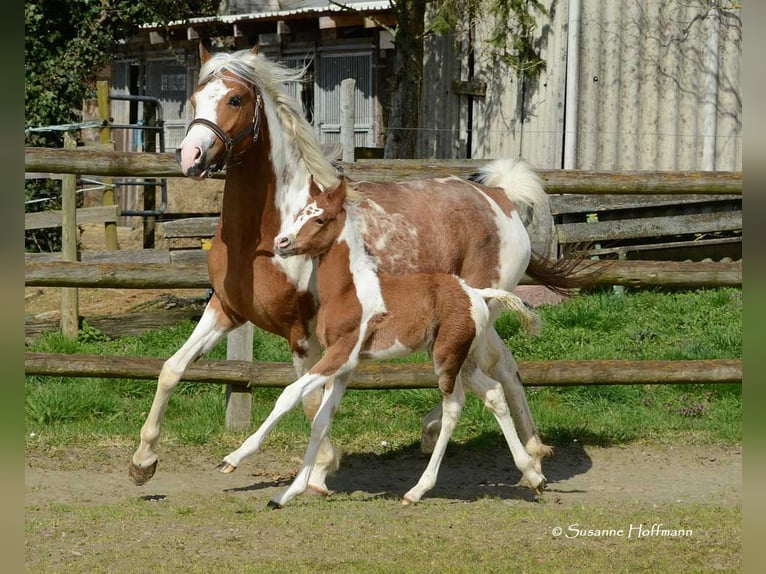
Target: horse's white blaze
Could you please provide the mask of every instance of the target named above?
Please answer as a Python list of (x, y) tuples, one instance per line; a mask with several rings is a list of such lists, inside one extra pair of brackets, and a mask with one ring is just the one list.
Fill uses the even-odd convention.
[[(203, 156), (213, 145), (217, 136), (208, 128), (199, 124), (194, 124), (190, 129), (179, 146), (181, 153), (181, 167), (185, 170), (189, 169), (197, 158), (196, 149), (200, 149)], [(208, 82), (196, 95), (195, 119), (202, 118), (217, 124), (217, 109), (220, 99), (225, 97), (229, 90), (221, 79)]]

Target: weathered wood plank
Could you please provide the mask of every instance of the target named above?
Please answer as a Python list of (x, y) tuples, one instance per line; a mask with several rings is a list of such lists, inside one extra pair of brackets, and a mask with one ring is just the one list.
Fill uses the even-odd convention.
[(214, 237), (220, 217), (214, 216), (210, 217), (195, 217), (179, 219), (163, 222), (162, 225), (163, 234), (165, 238), (187, 238)]
[[(79, 261), (89, 263), (110, 263), (119, 264), (123, 263), (144, 264), (191, 264), (197, 266), (205, 266), (207, 262), (207, 251), (200, 249), (196, 249), (180, 251), (173, 251), (165, 249), (137, 249), (133, 250), (120, 250), (116, 251), (98, 250), (80, 251), (79, 256)], [(61, 261), (61, 254), (57, 252), (51, 253), (25, 253), (25, 263), (41, 263)]]
[(93, 175), (131, 177), (183, 177), (181, 169), (172, 153), (151, 154), (147, 153), (98, 151), (85, 148), (69, 150), (50, 148), (26, 147), (25, 152), (25, 171), (59, 173), (72, 173), (78, 175)]
[(30, 286), (62, 286), (104, 288), (134, 288), (138, 289), (151, 288), (208, 288), (210, 284), (206, 265), (194, 264), (172, 264), (100, 263), (52, 261), (27, 263), (25, 267), (25, 285)]
[[(77, 224), (88, 224), (97, 223), (116, 222), (119, 215), (119, 206), (114, 205), (110, 206), (101, 206), (85, 208), (80, 208), (76, 210), (76, 220)], [(29, 230), (60, 227), (62, 226), (62, 211), (58, 210), (50, 210), (48, 211), (29, 213), (25, 214), (25, 230)]]
[[(178, 324), (183, 321), (197, 321), (202, 315), (201, 303), (199, 307), (183, 307), (146, 312), (137, 312), (127, 313), (110, 316), (89, 316), (84, 318), (90, 326), (95, 328), (109, 338), (116, 338), (128, 336), (137, 336), (147, 331)], [(26, 319), (25, 324), (25, 338), (30, 339), (42, 333), (58, 331), (60, 322), (56, 319)]]
[[(568, 360), (520, 362), (519, 367), (525, 386), (712, 383), (729, 384), (742, 384), (742, 361), (738, 359), (720, 360), (668, 361), (589, 360), (577, 361)], [(25, 357), (25, 371), (27, 375), (73, 376), (116, 378), (156, 379), (164, 362), (162, 358), (144, 358), (112, 356), (27, 353)], [(182, 377), (183, 381), (241, 385), (252, 387), (284, 387), (296, 379), (292, 365), (284, 363), (200, 360), (190, 366)], [(371, 363), (359, 366), (349, 387), (353, 389), (437, 388), (437, 381), (430, 364), (409, 364)]]
[(604, 240), (630, 239), (699, 233), (708, 233), (720, 231), (734, 231), (742, 229), (742, 212), (719, 212), (717, 213), (689, 214), (661, 217), (652, 217), (594, 222), (595, 223), (576, 223), (560, 224), (556, 226), (559, 243), (574, 243)]
[(676, 250), (686, 247), (702, 247), (719, 246), (729, 244), (742, 243), (742, 237), (727, 237), (725, 238), (702, 239), (696, 240), (667, 242), (638, 245), (632, 245), (604, 248), (592, 249), (587, 252), (591, 255), (600, 256), (615, 253), (637, 253), (646, 251), (669, 250)]
[[(93, 263), (99, 262), (119, 264), (126, 263), (142, 264), (144, 263), (167, 264), (171, 263), (173, 259), (173, 254), (169, 250), (153, 249), (137, 249), (133, 250), (119, 250), (115, 251), (105, 250), (94, 250), (80, 251), (78, 254), (79, 261)], [(57, 252), (50, 252), (46, 253), (25, 253), (25, 263), (37, 263), (61, 261), (61, 254)], [(206, 257), (206, 253), (200, 251), (201, 261)]]
[[(210, 284), (206, 264), (202, 263), (145, 264), (121, 263), (120, 264), (52, 261), (26, 262), (25, 269), (25, 286), (62, 286), (104, 288), (208, 288)], [(608, 285), (685, 287), (722, 286), (742, 286), (742, 261), (733, 262), (624, 261), (588, 262), (587, 272), (600, 271), (596, 283)], [(520, 284), (534, 284), (525, 275)]]
[(656, 195), (610, 194), (597, 195), (585, 194), (554, 194), (550, 196), (552, 213), (555, 215), (581, 213), (597, 213), (605, 211), (633, 209), (643, 210), (648, 208), (685, 206), (703, 203), (708, 204), (729, 204), (737, 201), (741, 206), (741, 198), (717, 194), (688, 194), (674, 195), (660, 194)]
[(590, 269), (601, 273), (596, 282), (600, 284), (639, 287), (663, 287), (686, 288), (717, 287), (742, 287), (742, 262), (696, 262), (674, 261), (635, 261), (600, 261)]
[[(538, 170), (548, 193), (676, 194), (709, 193), (742, 195), (741, 172), (653, 172), (643, 171), (615, 172), (572, 170)], [(141, 177), (183, 177), (173, 153), (150, 154), (143, 153), (91, 151), (84, 149), (69, 150), (26, 147), (25, 152), (25, 172), (74, 173), (80, 175), (126, 176)], [(364, 160), (341, 164), (348, 175), (358, 180), (386, 181), (455, 175), (465, 178), (475, 172), (489, 160), (440, 160), (418, 159), (414, 160)], [(225, 174), (216, 174), (219, 179)]]

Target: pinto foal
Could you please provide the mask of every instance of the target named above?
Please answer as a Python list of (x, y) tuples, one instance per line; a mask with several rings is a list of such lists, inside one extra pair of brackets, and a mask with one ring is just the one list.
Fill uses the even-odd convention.
[(274, 249), (282, 257), (301, 254), (318, 257), (317, 282), (320, 302), (317, 333), (326, 350), (322, 359), (303, 376), (284, 390), (266, 421), (241, 447), (225, 457), (219, 468), (223, 473), (233, 472), (244, 458), (253, 453), (281, 416), (297, 405), (303, 395), (328, 384), (320, 407), (312, 423), (310, 440), (303, 464), (294, 481), (284, 493), (270, 501), (271, 506), (280, 507), (305, 490), (322, 439), (328, 432), (333, 414), (344, 392), (348, 379), (361, 360), (380, 359), (403, 356), (425, 349), (430, 351), (443, 400), (441, 429), (428, 465), (416, 486), (404, 495), (403, 504), (416, 502), (435, 485), (440, 464), (464, 403), (463, 382), (474, 390), (497, 419), (510, 448), (514, 462), (523, 475), (522, 484), (541, 492), (546, 480), (534, 467), (534, 462), (518, 438), (500, 383), (490, 378), (468, 356), (473, 346), (481, 344), (496, 315), (489, 309), (488, 302), (496, 300), (495, 312), (503, 308), (517, 313), (526, 331), (537, 332), (540, 326), (539, 317), (513, 293), (496, 289), (473, 289), (457, 276), (444, 273), (394, 275), (378, 273), (375, 263), (365, 250), (354, 212), (358, 192), (348, 187), (344, 178), (335, 190), (322, 192), (311, 179), (311, 202), (301, 210), (292, 226), (275, 238)]

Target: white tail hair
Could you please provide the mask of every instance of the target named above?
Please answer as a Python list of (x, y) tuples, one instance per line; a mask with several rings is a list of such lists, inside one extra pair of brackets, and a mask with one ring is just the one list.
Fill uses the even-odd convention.
[(518, 296), (511, 292), (499, 289), (487, 288), (476, 290), (486, 301), (494, 300), (499, 302), (506, 310), (516, 313), (520, 321), (522, 329), (529, 335), (534, 336), (538, 336), (542, 330), (542, 321), (538, 314)]
[(506, 158), (491, 161), (470, 177), (471, 180), (490, 187), (498, 187), (503, 189), (508, 197), (515, 203), (531, 241), (533, 251), (539, 255), (550, 258), (556, 258), (554, 250), (556, 235), (550, 201), (539, 176), (527, 161), (521, 158)]

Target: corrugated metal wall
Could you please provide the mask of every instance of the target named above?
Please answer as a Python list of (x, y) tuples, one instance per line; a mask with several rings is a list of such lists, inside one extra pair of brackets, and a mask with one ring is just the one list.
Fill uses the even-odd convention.
[[(452, 80), (468, 80), (466, 31), (426, 43), (421, 152), (426, 157), (466, 157), (466, 121), (468, 105), (473, 105), (471, 157), (486, 158), (521, 155), (540, 168), (563, 168), (565, 129), (576, 130), (577, 142), (574, 167), (581, 169), (627, 170), (695, 170), (699, 169), (740, 170), (742, 161), (741, 69), (742, 45), (740, 10), (723, 2), (716, 18), (707, 0), (580, 0), (579, 68), (575, 102), (566, 119), (567, 38), (569, 7), (573, 2), (545, 1), (549, 14), (538, 18), (539, 45), (547, 66), (535, 85), (522, 88), (516, 75), (491, 60), (484, 46), (488, 26), (479, 24), (476, 30), (474, 78), (487, 82), (486, 97), (457, 96), (452, 90)], [(436, 128), (450, 130), (433, 137), (429, 131)]]

